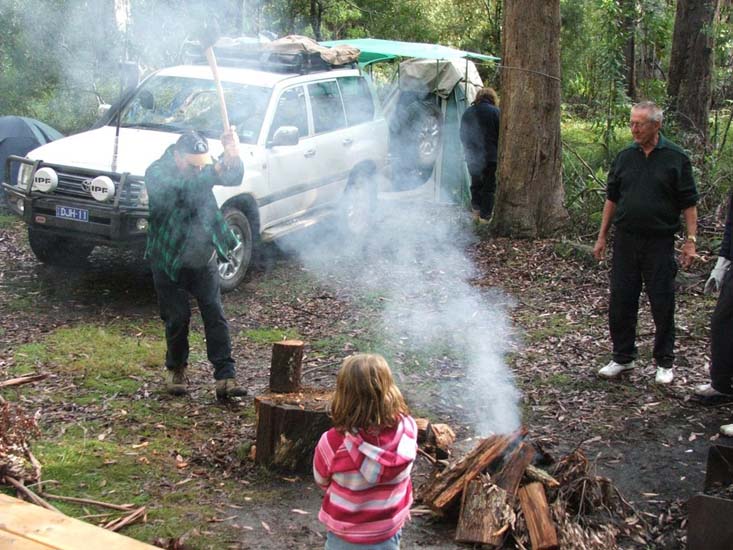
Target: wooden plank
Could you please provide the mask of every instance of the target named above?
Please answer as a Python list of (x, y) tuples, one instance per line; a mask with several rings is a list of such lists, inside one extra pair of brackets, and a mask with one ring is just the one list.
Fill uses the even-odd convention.
[[(79, 550), (81, 540), (85, 548), (97, 548), (107, 550), (153, 550), (155, 547), (67, 516), (14, 498), (0, 493), (0, 533), (7, 538), (11, 537), (13, 544), (26, 544), (26, 546), (0, 546), (4, 548), (18, 548), (25, 550), (51, 549), (56, 550)], [(33, 543), (37, 546), (29, 545)]]
[(519, 488), (519, 498), (527, 525), (533, 550), (556, 550), (560, 549), (554, 523), (552, 519), (543, 484), (539, 482), (533, 482)]
[(9, 533), (5, 531), (0, 526), (0, 548), (4, 550), (56, 550), (56, 548), (21, 537)]

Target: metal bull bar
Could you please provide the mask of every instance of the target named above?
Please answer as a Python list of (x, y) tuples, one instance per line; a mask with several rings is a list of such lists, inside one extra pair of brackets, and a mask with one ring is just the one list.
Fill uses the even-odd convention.
[(733, 500), (725, 497), (733, 497), (733, 447), (719, 444), (712, 444), (709, 450), (706, 470), (705, 485), (705, 491), (719, 489), (726, 496), (717, 496), (706, 494), (697, 494), (688, 501), (688, 550), (733, 550)]

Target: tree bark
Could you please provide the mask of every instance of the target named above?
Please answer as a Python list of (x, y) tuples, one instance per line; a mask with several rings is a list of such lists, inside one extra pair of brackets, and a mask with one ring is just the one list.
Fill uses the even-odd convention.
[(638, 101), (637, 75), (636, 66), (636, 17), (635, 0), (619, 0), (619, 5), (623, 15), (623, 29), (626, 36), (623, 53), (626, 69), (625, 73), (626, 77), (626, 92), (629, 98), (634, 102)]
[(500, 142), (498, 177), (499, 185), (492, 231), (502, 235), (531, 238), (550, 235), (562, 227), (567, 220), (567, 213), (563, 205), (564, 195), (562, 176), (560, 122), (561, 88), (560, 75), (560, 0), (549, 0), (545, 2), (530, 2), (519, 0), (506, 0), (504, 7), (504, 29)]
[(714, 55), (714, 26), (717, 21), (719, 10), (719, 0), (677, 0), (677, 5), (667, 90), (670, 100), (670, 109), (678, 121), (681, 128), (693, 136), (693, 142), (685, 144), (691, 146), (707, 144), (709, 120), (709, 112), (712, 94), (712, 79)]

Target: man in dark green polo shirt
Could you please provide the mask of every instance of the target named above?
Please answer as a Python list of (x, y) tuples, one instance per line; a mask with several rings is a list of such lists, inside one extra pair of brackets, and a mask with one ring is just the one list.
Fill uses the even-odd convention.
[(635, 366), (637, 351), (635, 340), (640, 292), (643, 285), (649, 299), (655, 327), (653, 355), (657, 367), (655, 381), (660, 384), (669, 384), (673, 378), (675, 327), (674, 319), (676, 262), (674, 240), (681, 227), (680, 214), (684, 217), (686, 230), (679, 263), (685, 268), (691, 264), (696, 254), (697, 208), (698, 195), (689, 158), (681, 148), (660, 135), (663, 115), (662, 110), (652, 102), (641, 102), (632, 107), (630, 122), (634, 143), (622, 150), (615, 159), (608, 174), (607, 193), (600, 230), (594, 249), (594, 255), (599, 261), (604, 258), (608, 234), (612, 221), (615, 229), (610, 287), (609, 327), (613, 344), (613, 360), (598, 371), (602, 378), (615, 378)]

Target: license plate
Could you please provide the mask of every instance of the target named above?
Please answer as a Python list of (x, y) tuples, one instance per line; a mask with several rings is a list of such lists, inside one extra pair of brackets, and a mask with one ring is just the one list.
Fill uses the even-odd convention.
[(73, 207), (61, 206), (56, 206), (56, 216), (59, 218), (71, 219), (76, 221), (87, 222), (89, 221), (89, 215), (88, 210)]

